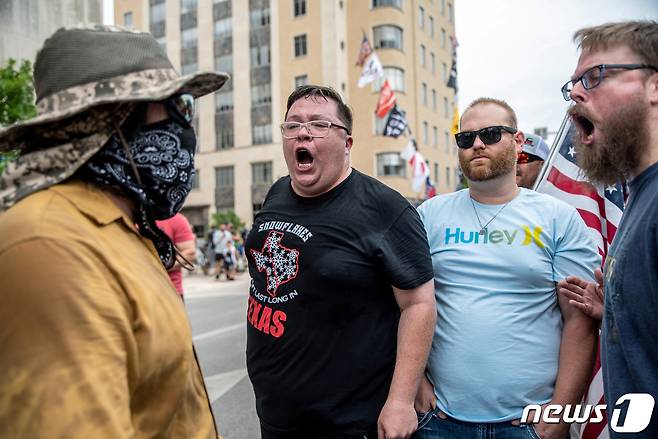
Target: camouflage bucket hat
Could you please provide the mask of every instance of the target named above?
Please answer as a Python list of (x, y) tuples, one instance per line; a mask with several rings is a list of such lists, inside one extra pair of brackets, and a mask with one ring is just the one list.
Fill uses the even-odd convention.
[(151, 34), (116, 26), (96, 25), (61, 28), (47, 39), (37, 55), (34, 66), (34, 83), (36, 94), (37, 117), (0, 129), (0, 152), (18, 150), (20, 156), (9, 164), (0, 179), (0, 211), (7, 209), (17, 201), (31, 193), (62, 181), (69, 177), (101, 148), (125, 120), (139, 102), (159, 101), (179, 93), (191, 93), (195, 98), (217, 91), (229, 78), (228, 74), (217, 72), (201, 72), (181, 77), (172, 66), (164, 51)]

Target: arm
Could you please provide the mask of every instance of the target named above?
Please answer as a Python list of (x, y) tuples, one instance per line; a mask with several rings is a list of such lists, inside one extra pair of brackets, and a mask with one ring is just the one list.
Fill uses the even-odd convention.
[(569, 299), (569, 303), (577, 308), (586, 315), (600, 322), (603, 316), (603, 302), (604, 298), (603, 277), (601, 270), (597, 268), (595, 272), (596, 283), (587, 281), (581, 278), (574, 276), (570, 276), (558, 283), (559, 294)]
[(394, 288), (395, 297), (401, 311), (398, 333), (396, 365), (387, 400), (380, 414), (378, 422), (379, 438), (407, 438), (414, 432), (417, 426), (417, 417), (414, 408), (414, 401), (427, 361), (436, 321), (436, 307), (434, 295), (433, 281), (431, 280), (411, 290), (402, 290)]
[[(197, 259), (196, 254), (196, 243), (194, 239), (190, 241), (179, 242), (175, 244), (179, 252), (192, 264), (196, 263)], [(178, 269), (182, 267), (179, 261), (177, 259), (175, 263), (168, 271), (172, 271)]]
[[(588, 317), (571, 304), (566, 296), (559, 295), (559, 304), (564, 323), (561, 340), (558, 372), (553, 397), (550, 404), (570, 405), (579, 404), (587, 386), (595, 360), (597, 344), (597, 336), (598, 322)], [(563, 422), (556, 424), (546, 424), (542, 421), (534, 427), (542, 439), (561, 439), (566, 437), (570, 425)]]
[(71, 242), (41, 238), (19, 244), (0, 254), (0, 353), (0, 436), (21, 438), (46, 437), (134, 438), (131, 420), (129, 376), (136, 374), (137, 368), (133, 361), (137, 347), (131, 327), (130, 306), (94, 250)]

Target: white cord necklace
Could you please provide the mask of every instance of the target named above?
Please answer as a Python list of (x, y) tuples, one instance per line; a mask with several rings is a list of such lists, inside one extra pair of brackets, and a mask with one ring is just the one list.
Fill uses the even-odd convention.
[[(516, 196), (503, 205), (487, 223), (483, 225), (480, 219), (472, 197), (471, 197), (469, 193), (469, 198), (475, 214), (479, 225), (480, 225), (480, 229), (479, 234), (484, 235), (488, 233), (487, 227), (503, 210), (509, 204), (516, 198)], [(518, 195), (518, 189), (517, 192)]]

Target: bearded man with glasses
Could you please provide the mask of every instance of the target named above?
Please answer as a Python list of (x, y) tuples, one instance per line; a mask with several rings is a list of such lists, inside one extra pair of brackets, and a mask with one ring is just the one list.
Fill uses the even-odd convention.
[(432, 287), (432, 270), (425, 233), (416, 209), (396, 191), (350, 167), (350, 152), (353, 146), (351, 111), (337, 92), (328, 87), (308, 85), (297, 89), (288, 97), (287, 110), (281, 128), (284, 155), (289, 174), (273, 184), (247, 238), (246, 251), (252, 281), (248, 306), (247, 365), (256, 396), (256, 406), (263, 439), (342, 438), (408, 438), (417, 427), (414, 398), (427, 359), (436, 315)]
[(494, 439), (524, 439), (531, 437), (546, 439), (566, 439), (569, 427), (565, 423), (524, 425), (518, 423), (527, 404), (579, 404), (588, 381), (595, 354), (596, 324), (556, 294), (556, 282), (572, 274), (591, 279), (600, 259), (585, 224), (574, 208), (548, 195), (517, 187), (516, 180), (517, 155), (521, 150), (525, 137), (517, 128), (516, 114), (506, 102), (490, 98), (479, 98), (469, 105), (460, 118), (460, 132), (455, 135), (460, 164), (470, 188), (426, 200), (419, 208), (429, 241), (433, 263), (435, 293), (438, 315), (426, 378), (422, 380), (416, 402), (417, 411), (423, 415), (415, 438), (442, 439), (486, 437)]
[(116, 26), (82, 25), (58, 30), (44, 42), (34, 64), (37, 117), (0, 129), (0, 151), (16, 150), (20, 157), (9, 163), (0, 184), (0, 252), (0, 436), (10, 438), (161, 438), (216, 439), (218, 434), (193, 345), (187, 314), (166, 271), (176, 264), (193, 268), (156, 222), (178, 213), (192, 187), (197, 142), (193, 126), (195, 99), (220, 89), (229, 77), (224, 73), (202, 72), (182, 77), (176, 72), (157, 40), (150, 34)]
[[(601, 336), (604, 395), (609, 407), (625, 394), (650, 394), (654, 401), (658, 400), (658, 347), (655, 340), (658, 329), (658, 166), (658, 21), (627, 21), (585, 28), (576, 32), (574, 39), (582, 50), (573, 77), (562, 89), (565, 99), (575, 102), (569, 111), (577, 131), (574, 141), (578, 163), (588, 178), (595, 183), (610, 185), (627, 179), (630, 193), (622, 219), (607, 254), (602, 274), (595, 283), (573, 277), (561, 284), (561, 292), (585, 313), (602, 321)], [(634, 438), (658, 438), (658, 409), (654, 408), (645, 419), (639, 420), (632, 433)], [(621, 438), (629, 436), (626, 432), (609, 429), (610, 438)], [(602, 287), (604, 304), (601, 308)]]

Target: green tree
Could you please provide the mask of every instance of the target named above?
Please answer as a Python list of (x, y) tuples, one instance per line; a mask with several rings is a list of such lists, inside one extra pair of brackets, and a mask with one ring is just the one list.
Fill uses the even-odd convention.
[[(34, 93), (32, 71), (32, 66), (30, 60), (24, 60), (19, 67), (16, 60), (10, 58), (7, 62), (6, 66), (0, 68), (0, 127), (9, 125), (21, 120), (27, 119), (36, 116), (36, 108), (34, 104)], [(17, 155), (17, 151), (12, 151), (5, 153), (0, 153), (0, 176), (4, 170), (8, 161), (14, 159)]]
[(219, 212), (212, 215), (214, 225), (219, 225), (224, 223), (228, 223), (232, 225), (235, 232), (239, 231), (243, 228), (245, 224), (240, 218), (232, 209), (226, 212)]

